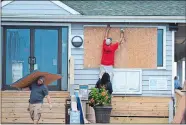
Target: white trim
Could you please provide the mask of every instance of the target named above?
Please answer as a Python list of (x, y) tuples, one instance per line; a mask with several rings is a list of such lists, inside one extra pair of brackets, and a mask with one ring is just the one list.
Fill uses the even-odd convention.
[(175, 31), (172, 31), (172, 96), (173, 98), (175, 94), (174, 83), (174, 58), (175, 44)]
[(128, 95), (141, 95), (142, 93), (142, 70), (140, 69), (113, 69), (115, 73), (116, 72), (139, 72), (140, 74), (139, 79), (140, 77), (139, 84), (140, 87), (138, 88), (141, 89), (137, 92), (132, 91), (122, 92), (123, 93), (119, 92), (113, 92), (113, 96), (123, 95), (127, 94)]
[(2, 25), (7, 26), (11, 25), (12, 26), (52, 26), (50, 27), (55, 26), (69, 26), (72, 24), (68, 23), (48, 23), (50, 22), (44, 23), (40, 23), (32, 22), (34, 23), (20, 22), (2, 22)]
[(1, 7), (3, 7), (7, 5), (12, 2), (14, 1), (12, 0), (4, 0), (6, 1), (2, 1)]
[(2, 21), (22, 21), (20, 22), (29, 21), (34, 21), (55, 22), (99, 22), (97, 23), (106, 22), (112, 22), (129, 23), (135, 23), (139, 22), (148, 23), (186, 23), (186, 18), (183, 16), (94, 16), (76, 15), (19, 15), (13, 14), (15, 15), (10, 15), (3, 13), (2, 16)]
[(170, 100), (168, 107), (169, 111), (169, 116), (168, 121), (169, 119), (169, 124), (171, 124), (174, 118), (174, 114), (173, 116), (174, 112), (173, 114), (174, 108), (173, 100)]
[(72, 29), (71, 28), (71, 24), (68, 24), (69, 28), (68, 31), (69, 29), (68, 34), (68, 59), (70, 59), (71, 55), (71, 48), (72, 44), (71, 46), (71, 40), (72, 34), (71, 33)]
[(72, 14), (80, 14), (80, 13), (71, 8), (62, 2), (58, 0), (51, 0), (51, 2), (52, 2), (58, 6), (64, 9)]

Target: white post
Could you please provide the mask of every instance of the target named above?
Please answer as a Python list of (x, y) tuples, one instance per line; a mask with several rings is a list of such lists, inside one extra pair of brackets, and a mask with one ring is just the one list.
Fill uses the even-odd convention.
[(69, 72), (70, 74), (69, 77), (70, 75), (70, 79), (69, 82), (70, 80), (69, 89), (71, 97), (73, 94), (74, 96), (74, 59), (72, 55), (70, 58), (70, 64), (69, 62), (70, 66), (69, 70), (70, 68)]
[(175, 94), (174, 83), (174, 57), (175, 51), (174, 53), (175, 49), (175, 31), (172, 31), (172, 96), (173, 98)]
[(172, 99), (169, 103), (169, 122), (170, 124), (173, 120), (174, 115), (173, 117), (173, 111), (174, 105), (173, 107), (173, 103)]

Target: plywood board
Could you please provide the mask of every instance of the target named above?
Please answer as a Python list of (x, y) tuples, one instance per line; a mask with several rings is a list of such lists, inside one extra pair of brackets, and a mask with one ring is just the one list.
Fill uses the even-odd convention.
[(47, 85), (57, 80), (62, 78), (61, 76), (57, 74), (53, 74), (46, 72), (42, 72), (35, 70), (37, 71), (35, 71), (32, 73), (25, 76), (17, 81), (11, 85), (12, 87), (19, 88), (24, 88), (29, 86), (30, 85), (41, 76), (45, 77), (45, 79), (44, 83)]
[[(157, 28), (125, 28), (124, 32), (125, 36), (126, 42), (124, 42), (116, 52), (115, 55), (115, 67), (118, 68), (156, 68), (157, 64)], [(97, 68), (100, 66), (102, 54), (102, 45), (106, 28), (102, 27), (85, 27), (84, 30), (84, 68)], [(109, 37), (113, 38), (113, 42), (119, 40), (120, 38), (120, 28), (111, 28), (110, 32), (109, 33)]]

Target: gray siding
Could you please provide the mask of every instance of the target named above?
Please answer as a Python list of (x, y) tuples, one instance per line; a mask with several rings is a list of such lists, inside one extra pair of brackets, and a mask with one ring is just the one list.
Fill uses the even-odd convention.
[(12, 2), (9, 4), (3, 7), (2, 12), (3, 15), (8, 15), (6, 14), (13, 15), (28, 15), (26, 14), (33, 15), (64, 15), (62, 14), (67, 15), (71, 14), (57, 5), (48, 0), (42, 1), (16, 1)]
[[(166, 69), (152, 69), (154, 70), (148, 69), (143, 69), (142, 72), (142, 96), (164, 96), (168, 97), (171, 96), (172, 86), (171, 80), (172, 78), (172, 48), (171, 33), (167, 28), (166, 37)], [(98, 78), (99, 69), (85, 69), (83, 66), (84, 51), (83, 48), (73, 48), (73, 46), (71, 50), (72, 52), (72, 56), (74, 56), (75, 62), (75, 89), (78, 89), (78, 85), (81, 84), (89, 84), (89, 88), (94, 87), (96, 82), (97, 82)], [(149, 88), (148, 81), (150, 77), (159, 78), (167, 78), (168, 80), (168, 90), (155, 91), (149, 90)], [(72, 24), (72, 35), (83, 35), (83, 25), (81, 24)], [(139, 96), (138, 94), (137, 96)]]

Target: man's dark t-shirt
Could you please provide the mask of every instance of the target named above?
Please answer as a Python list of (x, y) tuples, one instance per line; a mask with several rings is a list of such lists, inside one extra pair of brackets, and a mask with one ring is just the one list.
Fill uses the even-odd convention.
[[(108, 90), (109, 94), (111, 95), (113, 91), (111, 82), (109, 82), (106, 84), (106, 88), (104, 89)], [(101, 88), (102, 84), (101, 83), (101, 79), (99, 78), (96, 84), (95, 88)]]
[(43, 101), (44, 97), (48, 95), (48, 89), (46, 85), (42, 84), (43, 85), (39, 85), (36, 83), (34, 83), (29, 87), (31, 91), (30, 97), (30, 101), (29, 99), (30, 104), (43, 103)]

